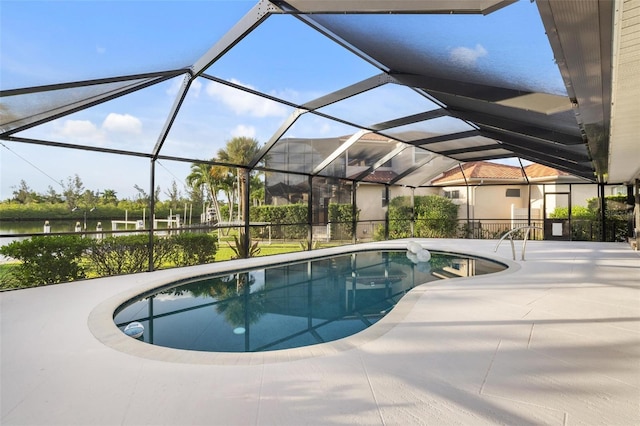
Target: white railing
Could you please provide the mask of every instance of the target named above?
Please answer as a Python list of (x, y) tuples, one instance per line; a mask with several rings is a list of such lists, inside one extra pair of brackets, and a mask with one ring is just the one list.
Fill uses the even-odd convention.
[(494, 250), (495, 253), (503, 240), (507, 237), (509, 237), (511, 244), (512, 252), (514, 262), (516, 259), (516, 255), (515, 248), (513, 240), (513, 233), (522, 229), (526, 229), (524, 237), (523, 245), (522, 249), (521, 260), (525, 261), (525, 256), (526, 244), (528, 239), (529, 233), (531, 229), (535, 229), (544, 230), (544, 228), (529, 225), (527, 226), (522, 226), (514, 228), (510, 230), (504, 235), (501, 238), (498, 242)]

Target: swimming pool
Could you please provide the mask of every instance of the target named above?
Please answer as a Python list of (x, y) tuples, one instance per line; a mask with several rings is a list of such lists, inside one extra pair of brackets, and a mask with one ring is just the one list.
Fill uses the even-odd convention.
[(212, 352), (255, 352), (302, 347), (336, 340), (358, 333), (374, 324), (387, 314), (410, 289), (418, 285), (446, 278), (465, 277), (496, 272), (506, 269), (504, 264), (478, 257), (432, 251), (430, 262), (417, 262), (409, 257), (407, 250), (385, 250), (381, 251), (363, 251), (195, 278), (173, 283), (134, 298), (117, 309), (113, 320), (122, 331), (130, 322), (141, 322), (146, 330), (139, 340), (151, 344), (170, 348)]

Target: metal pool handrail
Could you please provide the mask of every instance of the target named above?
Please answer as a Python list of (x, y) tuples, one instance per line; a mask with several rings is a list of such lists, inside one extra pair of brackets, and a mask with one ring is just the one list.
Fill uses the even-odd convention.
[(545, 229), (537, 226), (522, 226), (511, 229), (507, 232), (498, 242), (494, 250), (495, 253), (499, 246), (504, 239), (505, 239), (508, 235), (511, 243), (512, 252), (514, 261), (516, 260), (516, 256), (515, 249), (513, 241), (513, 233), (522, 229), (527, 229), (524, 238), (522, 251), (521, 260), (525, 261), (525, 256), (526, 244), (530, 230), (535, 229), (543, 230)]

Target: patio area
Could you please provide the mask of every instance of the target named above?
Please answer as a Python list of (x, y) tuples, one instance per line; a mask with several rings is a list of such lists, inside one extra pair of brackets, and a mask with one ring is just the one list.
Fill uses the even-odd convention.
[[(310, 425), (506, 424), (517, 425), (540, 424), (562, 425), (583, 424), (633, 425), (640, 424), (640, 255), (626, 243), (528, 241), (525, 261), (512, 261), (508, 242), (504, 242), (494, 254), (495, 240), (420, 239), (428, 249), (470, 253), (501, 260), (511, 266), (506, 272), (472, 278), (448, 280), (411, 290), (389, 314), (366, 331), (338, 341), (296, 349), (261, 353), (221, 354), (181, 351), (151, 346), (123, 336), (109, 319), (111, 307), (133, 294), (171, 280), (212, 272), (231, 266), (230, 262), (100, 279), (0, 293), (1, 347), (1, 424), (6, 425), (155, 425), (159, 424), (202, 425)], [(240, 260), (247, 266), (281, 261), (279, 256)], [(358, 246), (406, 248), (407, 239)], [(349, 246), (313, 252), (339, 253), (348, 250)], [(521, 242), (516, 243), (517, 259), (521, 259)], [(302, 259), (306, 252), (287, 256)]]

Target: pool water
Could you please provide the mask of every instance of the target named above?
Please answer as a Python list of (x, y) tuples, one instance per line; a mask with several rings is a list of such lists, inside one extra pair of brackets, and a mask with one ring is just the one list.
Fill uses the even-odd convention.
[(195, 279), (165, 287), (122, 306), (115, 312), (114, 321), (123, 331), (127, 324), (136, 321), (144, 325), (145, 331), (139, 339), (151, 344), (180, 349), (219, 352), (250, 352), (283, 349), (311, 345), (335, 340), (355, 334), (376, 323), (414, 286), (445, 278), (462, 277), (491, 273), (505, 269), (505, 265), (485, 259), (454, 254), (432, 252), (430, 261), (417, 263), (408, 258), (406, 251), (367, 251), (349, 254)]

